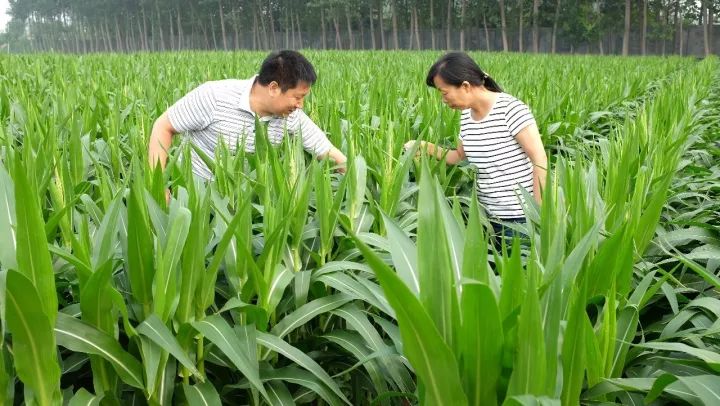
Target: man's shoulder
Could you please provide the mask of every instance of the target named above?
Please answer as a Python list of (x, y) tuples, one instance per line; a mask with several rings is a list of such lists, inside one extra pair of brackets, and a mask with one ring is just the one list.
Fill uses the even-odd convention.
[(206, 90), (217, 103), (224, 105), (236, 106), (240, 104), (243, 97), (247, 97), (245, 94), (250, 86), (252, 85), (251, 80), (233, 79), (220, 79), (222, 80), (217, 80), (205, 82), (202, 86), (206, 87)]
[(252, 79), (221, 79), (205, 82), (204, 84), (214, 91), (228, 91), (243, 92), (248, 86), (248, 84), (251, 84)]

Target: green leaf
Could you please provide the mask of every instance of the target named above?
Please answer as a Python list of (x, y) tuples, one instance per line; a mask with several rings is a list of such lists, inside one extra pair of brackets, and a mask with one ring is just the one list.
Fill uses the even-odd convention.
[(30, 281), (37, 291), (38, 299), (37, 303), (42, 307), (41, 313), (47, 317), (49, 325), (54, 321), (57, 313), (58, 303), (55, 288), (55, 279), (50, 254), (47, 248), (47, 243), (44, 230), (44, 222), (40, 206), (39, 198), (35, 192), (37, 190), (29, 181), (24, 168), (21, 164), (20, 160), (16, 160), (15, 177), (15, 195), (16, 201), (24, 202), (16, 206), (17, 224), (17, 259), (18, 271), (24, 275)]
[(296, 272), (294, 279), (294, 291), (295, 307), (298, 308), (303, 305), (306, 304), (311, 281), (312, 277), (312, 271), (308, 270), (306, 271)]
[[(112, 261), (107, 261), (84, 282), (80, 279), (81, 292), (80, 297), (81, 318), (85, 322), (110, 336), (114, 336), (117, 325), (117, 313), (113, 308), (113, 289), (110, 285), (112, 274)], [(117, 376), (110, 365), (94, 354), (90, 357), (95, 385), (94, 390), (98, 393), (115, 392)]]
[(701, 277), (708, 283), (712, 285), (717, 289), (720, 290), (720, 278), (719, 278), (711, 272), (709, 272), (705, 269), (687, 257), (679, 253), (676, 257), (678, 259)]
[(612, 366), (612, 376), (616, 377), (620, 377), (625, 367), (625, 359), (629, 348), (636, 333), (639, 319), (638, 309), (633, 306), (627, 306), (621, 311), (617, 321), (617, 334)]
[(321, 381), (325, 386), (331, 390), (342, 400), (349, 405), (350, 403), (342, 392), (338, 386), (321, 366), (303, 352), (277, 337), (271, 334), (265, 333), (257, 331), (257, 343), (269, 349), (283, 355), (305, 369), (309, 371)]
[(164, 405), (173, 403), (172, 402), (175, 386), (175, 382), (177, 375), (177, 365), (176, 360), (164, 358), (168, 362), (165, 362), (165, 367), (159, 379), (159, 385), (157, 393), (157, 398), (160, 404)]
[[(418, 211), (419, 217), (417, 246), (419, 254), (420, 299), (425, 310), (439, 331), (444, 341), (450, 348), (454, 348), (454, 337), (456, 333), (456, 324), (458, 312), (458, 293), (456, 284), (454, 255), (448, 247), (448, 239), (443, 218), (439, 213), (443, 210), (438, 206), (447, 205), (438, 199), (436, 186), (437, 182), (433, 177), (424, 160), (423, 170), (420, 182), (420, 191)], [(394, 294), (386, 291), (387, 296)], [(455, 249), (463, 249), (461, 245)]]
[(220, 315), (207, 316), (204, 320), (192, 322), (192, 326), (201, 333), (205, 337), (219, 348), (232, 362), (239, 371), (245, 375), (253, 386), (256, 389), (266, 398), (268, 397), (259, 377), (259, 368), (257, 359), (249, 359), (245, 353), (241, 350), (242, 346), (241, 342), (230, 326)]
[[(166, 321), (169, 319), (173, 311), (173, 307), (177, 305), (176, 299), (177, 295), (177, 288), (179, 276), (177, 265), (181, 259), (181, 255), (189, 230), (191, 215), (188, 209), (181, 207), (176, 207), (174, 211), (171, 206), (170, 222), (170, 227), (167, 236), (167, 240), (166, 244), (163, 248), (154, 278), (153, 290), (154, 310), (161, 320)], [(178, 203), (174, 201), (170, 205), (174, 207)]]
[[(234, 236), (236, 236), (241, 224), (245, 221), (249, 221), (249, 207), (251, 200), (246, 199), (241, 206), (236, 212), (232, 220), (228, 223), (227, 228), (223, 234), (221, 239), (215, 249), (215, 253), (212, 260), (208, 266), (202, 282), (201, 296), (201, 308), (205, 309), (213, 303), (218, 269), (219, 269), (228, 250), (231, 245)], [(254, 260), (248, 254), (242, 260), (251, 262)], [(230, 272), (226, 268), (226, 273)]]
[(368, 263), (375, 271), (388, 300), (396, 313), (403, 341), (404, 353), (411, 363), (424, 389), (425, 400), (429, 404), (449, 404), (461, 406), (467, 404), (467, 399), (463, 390), (458, 367), (455, 357), (449, 347), (444, 341), (429, 315), (419, 300), (394, 272), (368, 247), (359, 240), (353, 236)]
[[(209, 189), (201, 184), (195, 184), (196, 180), (192, 180), (191, 184), (196, 190), (191, 196), (189, 204), (191, 212), (191, 218), (188, 235), (183, 248), (182, 255), (180, 278), (180, 285), (178, 291), (179, 300), (175, 314), (175, 320), (183, 323), (195, 318), (195, 313), (200, 313), (206, 309), (204, 299), (203, 285), (206, 277), (209, 279), (208, 284), (215, 285), (217, 272), (217, 267), (211, 272), (205, 271), (205, 246), (209, 238), (210, 230), (208, 219), (210, 211), (210, 199), (211, 195)], [(214, 253), (219, 257), (224, 256), (224, 251)], [(233, 231), (227, 230), (231, 235)]]
[(193, 385), (183, 384), (183, 390), (189, 405), (206, 406), (221, 406), (222, 404), (218, 393), (214, 386), (209, 382), (201, 383)]
[(485, 234), (482, 226), (479, 205), (477, 198), (474, 195), (470, 204), (467, 228), (465, 234), (465, 243), (463, 257), (462, 272), (464, 277), (488, 284), (491, 282), (490, 278), (496, 279), (494, 273), (488, 264), (488, 250), (481, 247), (488, 247), (488, 238)]
[(262, 379), (265, 381), (269, 380), (299, 385), (309, 389), (313, 392), (316, 393), (331, 405), (336, 405), (342, 402), (349, 403), (344, 397), (339, 398), (336, 394), (329, 390), (322, 380), (315, 375), (307, 371), (293, 367), (285, 367), (285, 368), (274, 370), (262, 370)]
[(487, 285), (474, 283), (465, 283), (462, 288), (461, 311), (461, 319), (462, 325), (459, 337), (459, 343), (461, 364), (464, 387), (469, 399), (469, 403), (475, 405), (497, 405), (497, 386), (502, 367), (501, 360), (503, 344), (502, 323), (498, 306), (496, 299), (492, 291)]
[(205, 379), (203, 377), (197, 369), (192, 361), (181, 347), (178, 341), (169, 329), (162, 322), (156, 315), (152, 314), (141, 323), (136, 329), (138, 333), (145, 336), (157, 344), (158, 346), (171, 354), (182, 364), (201, 382)]
[(12, 336), (14, 363), (16, 372), (21, 381), (31, 390), (39, 405), (53, 405), (59, 402), (60, 396), (60, 368), (57, 361), (55, 341), (52, 329), (47, 317), (43, 312), (42, 306), (37, 306), (40, 302), (38, 293), (29, 280), (19, 272), (12, 270), (7, 273), (6, 290), (6, 308), (7, 326)]
[(16, 227), (17, 223), (16, 218), (14, 187), (13, 182), (2, 162), (0, 162), (0, 230), (4, 230), (0, 235), (0, 266), (6, 269), (17, 269), (16, 251), (17, 247), (17, 239), (18, 239)]
[(677, 379), (688, 387), (701, 401), (705, 406), (720, 404), (720, 378), (716, 375), (701, 375), (699, 376), (678, 376)]
[[(620, 394), (625, 391), (642, 392), (650, 392), (656, 382), (656, 378), (623, 378), (621, 379), (607, 379), (603, 382), (587, 390), (583, 395), (583, 399), (597, 399), (605, 396), (609, 394)], [(701, 405), (698, 396), (693, 393), (684, 383), (677, 381), (666, 386), (664, 392), (680, 399), (692, 405)]]
[[(6, 343), (0, 343), (0, 404), (13, 404), (15, 389), (14, 391), (15, 380), (14, 369), (10, 357), (9, 351)], [(4, 291), (4, 287), (0, 285), (0, 291)]]
[(360, 361), (367, 360), (363, 365), (371, 379), (376, 390), (380, 393), (387, 390), (387, 386), (384, 377), (383, 372), (378, 360), (368, 360), (371, 356), (371, 352), (362, 337), (356, 332), (336, 329), (322, 336), (347, 351)]
[(123, 349), (118, 341), (109, 335), (82, 321), (59, 312), (55, 327), (55, 331), (58, 344), (73, 351), (97, 355), (110, 362), (122, 380), (129, 385), (143, 390), (142, 366), (139, 361)]
[(280, 264), (277, 264), (271, 281), (268, 286), (267, 301), (264, 306), (263, 306), (268, 313), (273, 313), (278, 304), (281, 300), (284, 292), (287, 287), (293, 279), (294, 275), (292, 270)]
[(390, 246), (390, 251), (396, 271), (400, 277), (413, 292), (417, 296), (420, 290), (418, 270), (418, 254), (417, 247), (402, 229), (389, 217), (384, 213), (381, 212)]
[(161, 381), (158, 376), (160, 369), (167, 358), (166, 354), (163, 349), (149, 339), (143, 336), (139, 336), (142, 358), (142, 362), (145, 374), (145, 378), (146, 386), (145, 391), (152, 396), (156, 391), (156, 387), (159, 381)]
[(706, 244), (696, 248), (691, 251), (686, 257), (692, 260), (720, 260), (720, 245), (716, 244)]
[(529, 266), (527, 281), (527, 288), (524, 301), (521, 308), (518, 320), (517, 341), (515, 360), (508, 390), (508, 396), (527, 394), (539, 396), (550, 394), (545, 382), (546, 364), (545, 342), (542, 323), (539, 300), (536, 287), (537, 272), (535, 266)]
[(386, 301), (381, 301), (367, 286), (378, 286), (373, 282), (362, 276), (351, 276), (347, 274), (339, 272), (327, 274), (322, 275), (315, 280), (321, 282), (339, 291), (347, 294), (351, 296), (355, 299), (361, 300), (375, 307), (389, 315), (393, 318), (395, 317), (394, 312), (388, 305)]
[(299, 327), (305, 324), (310, 320), (319, 315), (330, 311), (339, 307), (352, 300), (351, 296), (341, 293), (320, 298), (313, 301), (302, 306), (286, 316), (281, 320), (272, 328), (271, 332), (279, 338), (282, 338), (289, 333)]
[(671, 384), (677, 381), (678, 377), (669, 373), (665, 373), (658, 377), (653, 384), (651, 389), (646, 396), (644, 400), (646, 404), (650, 404), (661, 395), (664, 390)]
[(118, 230), (120, 214), (120, 207), (122, 203), (123, 194), (118, 194), (111, 204), (103, 217), (102, 221), (94, 234), (93, 248), (92, 267), (96, 269), (114, 258), (116, 247), (118, 244)]
[(569, 313), (569, 317), (563, 338), (562, 353), (563, 380), (562, 397), (562, 404), (574, 404), (578, 403), (585, 373), (586, 363), (585, 334), (584, 329), (586, 324), (582, 318), (587, 318), (587, 314), (585, 310), (585, 294), (586, 290), (584, 284), (579, 291), (574, 288), (572, 294), (573, 300), (570, 301)]
[(312, 273), (313, 278), (317, 278), (322, 275), (335, 272), (349, 270), (356, 270), (364, 272), (368, 274), (372, 274), (373, 273), (370, 267), (366, 264), (358, 262), (348, 261), (333, 261), (327, 263)]
[(127, 212), (128, 217), (127, 256), (127, 272), (131, 288), (131, 293), (135, 300), (149, 309), (149, 305), (152, 301), (152, 286), (155, 270), (153, 260), (153, 252), (152, 231), (149, 223), (144, 191), (142, 187), (143, 182), (137, 179), (131, 184)]
[[(364, 338), (370, 349), (377, 353), (387, 352), (388, 348), (384, 341), (374, 326), (369, 321), (366, 314), (354, 303), (349, 303), (341, 308), (334, 310), (333, 313), (341, 317)], [(415, 385), (406, 368), (398, 358), (392, 357), (386, 357), (381, 359), (381, 363), (387, 371), (387, 373), (392, 379), (398, 389), (403, 392), (413, 392)]]
[(459, 285), (462, 278), (462, 274), (464, 247), (464, 231), (460, 226), (457, 219), (453, 216), (452, 212), (444, 195), (440, 185), (436, 181), (435, 186), (436, 206), (442, 217), (441, 225), (444, 229), (444, 234), (446, 239), (447, 247), (454, 278), (454, 283), (459, 290)]
[(83, 388), (80, 388), (70, 400), (67, 406), (96, 406), (100, 404), (102, 397), (98, 397), (93, 395)]
[(292, 406), (296, 405), (296, 403), (289, 391), (283, 382), (279, 381), (271, 381), (268, 385), (268, 393), (270, 397), (270, 404), (274, 406)]
[(633, 345), (641, 348), (684, 353), (696, 357), (704, 361), (711, 368), (716, 371), (720, 372), (720, 356), (717, 352), (704, 349), (695, 348), (683, 343), (659, 342), (650, 342), (634, 344)]
[(559, 399), (553, 399), (546, 397), (538, 397), (531, 395), (520, 395), (507, 398), (503, 405), (504, 406), (561, 406), (561, 403)]

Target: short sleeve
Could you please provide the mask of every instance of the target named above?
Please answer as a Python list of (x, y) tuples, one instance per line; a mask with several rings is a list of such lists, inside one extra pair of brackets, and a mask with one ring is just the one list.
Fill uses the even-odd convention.
[(178, 132), (185, 132), (201, 130), (209, 126), (212, 122), (216, 105), (216, 100), (210, 83), (205, 83), (192, 90), (180, 99), (168, 109), (168, 118), (174, 129)]
[(288, 129), (293, 135), (301, 137), (304, 149), (316, 156), (322, 156), (328, 153), (332, 147), (332, 143), (328, 139), (326, 135), (307, 115), (303, 110), (296, 110), (290, 119)]
[(510, 134), (514, 137), (522, 130), (528, 126), (535, 123), (535, 118), (526, 104), (518, 100), (514, 100), (509, 103), (506, 113), (506, 120)]

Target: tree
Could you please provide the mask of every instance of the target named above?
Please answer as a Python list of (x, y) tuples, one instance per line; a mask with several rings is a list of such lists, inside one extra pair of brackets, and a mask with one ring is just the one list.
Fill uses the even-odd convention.
[(646, 55), (647, 45), (647, 18), (648, 4), (648, 0), (641, 0), (642, 6), (642, 25), (641, 48), (641, 55)]
[(466, 4), (466, 0), (460, 0), (461, 6), (461, 10), (460, 21), (461, 19), (460, 27), (461, 31), (460, 32), (460, 50), (463, 51), (465, 50), (465, 26)]
[(499, 4), (501, 20), (501, 30), (503, 49), (504, 52), (508, 52), (509, 50), (507, 38), (507, 31), (505, 13), (505, 5), (504, 0), (499, 0), (498, 2)]
[(551, 53), (555, 54), (556, 50), (556, 42), (557, 36), (558, 22), (560, 14), (560, 10), (561, 0), (557, 0), (556, 3), (555, 11), (554, 15), (552, 32), (551, 47)]
[[(713, 22), (716, 18), (719, 0), (580, 0), (573, 2), (558, 0), (500, 0), (496, 3), (488, 0), (367, 0), (356, 2), (345, 0), (10, 0), (13, 34), (5, 36), (13, 43), (25, 44), (25, 50), (79, 52), (125, 52), (194, 49), (276, 49), (280, 47), (300, 48), (306, 46), (343, 49), (371, 48), (376, 49), (420, 49), (424, 46), (449, 49), (493, 48), (493, 30), (498, 34), (497, 46), (508, 52), (517, 34), (518, 40), (517, 50), (540, 52), (542, 27), (552, 28), (549, 52), (557, 52), (562, 45), (569, 44), (571, 53), (580, 48), (601, 52), (620, 53), (618, 33), (622, 33), (622, 54), (630, 54), (630, 32), (637, 32), (640, 53), (665, 52), (685, 53), (687, 42), (683, 33), (688, 25), (700, 25), (708, 54), (713, 52)], [(429, 30), (429, 37), (424, 45), (422, 36)], [(632, 13), (637, 13), (636, 21), (632, 21)], [(459, 33), (459, 43), (453, 42)], [(315, 41), (304, 41), (311, 36)]]
[(453, 11), (454, 1), (452, 0), (447, 0), (446, 26), (446, 50), (452, 50), (451, 39), (451, 31)]
[(631, 18), (631, 0), (625, 0), (625, 24), (623, 40), (623, 44), (622, 55), (626, 57), (629, 53), (630, 28)]
[(532, 16), (533, 34), (533, 52), (538, 54), (539, 50), (539, 16), (540, 0), (533, 0), (533, 12)]
[(701, 0), (701, 22), (703, 29), (703, 35), (704, 53), (706, 57), (710, 55), (709, 25), (711, 24), (709, 11), (708, 0)]

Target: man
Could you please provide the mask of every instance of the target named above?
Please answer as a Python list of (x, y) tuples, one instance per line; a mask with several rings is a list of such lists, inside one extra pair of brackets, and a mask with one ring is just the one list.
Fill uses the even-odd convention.
[[(302, 110), (304, 99), (317, 78), (313, 67), (307, 59), (298, 52), (287, 50), (271, 53), (262, 64), (259, 74), (246, 80), (231, 79), (206, 82), (182, 97), (156, 120), (153, 126), (148, 149), (150, 165), (154, 168), (159, 162), (164, 171), (173, 134), (186, 133), (191, 142), (210, 157), (214, 157), (214, 151), (221, 139), (232, 149), (244, 145), (245, 150), (251, 153), (255, 151), (255, 128), (256, 118), (268, 124), (268, 138), (273, 145), (280, 144), (286, 131), (291, 134), (301, 136), (304, 149), (321, 159), (329, 157), (344, 171), (346, 156), (330, 142), (324, 133)], [(197, 153), (192, 151), (192, 171), (201, 178), (210, 179), (214, 176)]]

